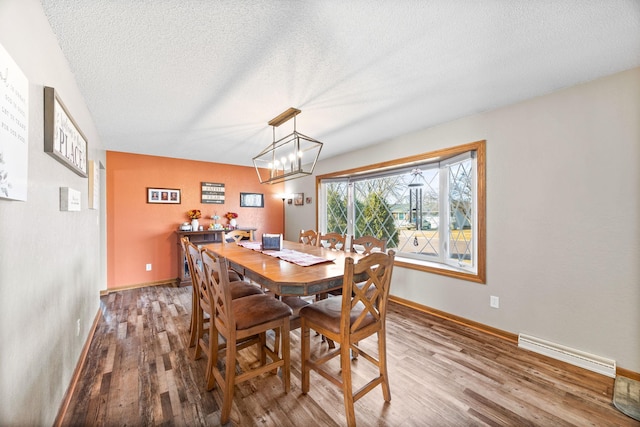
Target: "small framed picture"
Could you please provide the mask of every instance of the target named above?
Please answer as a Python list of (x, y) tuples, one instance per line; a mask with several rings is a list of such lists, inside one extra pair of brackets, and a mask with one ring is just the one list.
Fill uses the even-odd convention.
[(147, 187), (147, 203), (160, 204), (181, 204), (181, 189), (155, 188)]
[(240, 193), (240, 207), (251, 207), (264, 208), (264, 198), (263, 194), (259, 193)]
[(305, 203), (307, 204), (311, 204), (312, 200), (312, 198), (310, 197), (306, 197), (305, 199)]
[(294, 205), (296, 205), (300, 206), (304, 205), (304, 193), (295, 193), (294, 198)]

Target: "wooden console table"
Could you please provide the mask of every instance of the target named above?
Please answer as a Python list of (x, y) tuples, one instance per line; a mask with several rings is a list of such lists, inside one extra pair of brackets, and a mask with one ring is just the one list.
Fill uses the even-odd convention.
[[(186, 237), (193, 243), (199, 246), (215, 243), (223, 243), (224, 235), (231, 230), (219, 229), (221, 230), (188, 231), (176, 231), (178, 250), (178, 256), (177, 260), (178, 266), (178, 286), (191, 285), (191, 279), (186, 258), (181, 242), (182, 237)], [(238, 229), (241, 230), (251, 231), (252, 235), (256, 228), (239, 227)]]

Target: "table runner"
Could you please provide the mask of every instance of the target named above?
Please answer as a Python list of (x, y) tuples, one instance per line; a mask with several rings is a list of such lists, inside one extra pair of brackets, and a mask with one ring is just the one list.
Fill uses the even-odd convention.
[(310, 266), (327, 262), (332, 262), (335, 260), (321, 257), (310, 254), (289, 249), (283, 249), (278, 251), (274, 250), (261, 250), (261, 246), (260, 242), (238, 242), (238, 245), (250, 249), (255, 250), (267, 255), (279, 258), (288, 262), (291, 262), (301, 266)]

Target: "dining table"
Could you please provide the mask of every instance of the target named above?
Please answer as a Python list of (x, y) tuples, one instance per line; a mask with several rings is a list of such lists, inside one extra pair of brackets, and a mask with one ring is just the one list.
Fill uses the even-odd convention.
[(221, 257), (226, 258), (230, 267), (247, 278), (265, 287), (275, 294), (282, 296), (304, 296), (315, 295), (342, 288), (345, 264), (346, 258), (353, 258), (356, 262), (365, 255), (357, 253), (338, 251), (291, 241), (283, 241), (282, 247), (278, 250), (263, 250), (260, 242), (242, 241), (238, 243), (216, 243), (203, 246)]

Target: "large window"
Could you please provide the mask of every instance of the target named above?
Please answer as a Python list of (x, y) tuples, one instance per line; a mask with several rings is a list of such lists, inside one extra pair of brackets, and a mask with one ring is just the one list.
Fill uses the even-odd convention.
[(370, 235), (387, 240), (387, 247), (396, 251), (397, 264), (484, 283), (484, 247), (485, 243), (484, 214), (484, 141), (376, 165), (371, 167), (318, 176), (319, 194), (319, 231), (331, 231), (355, 236)]

